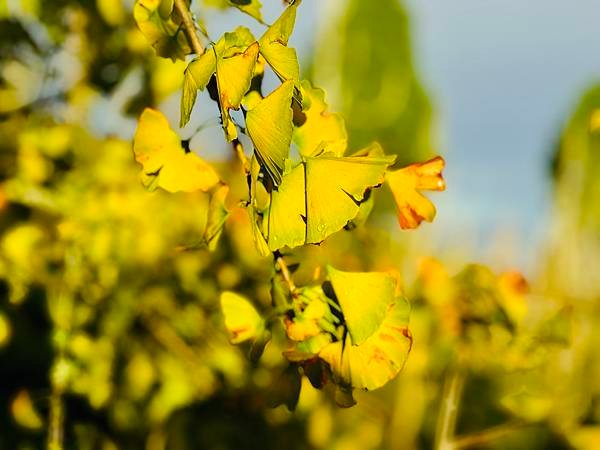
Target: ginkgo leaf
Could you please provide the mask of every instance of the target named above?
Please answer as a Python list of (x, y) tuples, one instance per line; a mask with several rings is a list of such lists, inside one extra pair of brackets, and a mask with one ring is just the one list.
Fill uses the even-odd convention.
[(351, 220), (357, 216), (366, 191), (370, 188), (378, 186), (383, 182), (386, 169), (394, 160), (395, 156), (376, 157), (362, 156), (338, 157), (328, 154), (313, 158), (308, 158), (284, 176), (278, 190), (271, 193), (271, 204), (268, 211), (268, 222), (263, 227), (270, 249), (274, 250), (287, 246), (291, 248), (308, 243), (320, 243), (328, 236), (340, 230)]
[(400, 297), (387, 306), (385, 317), (377, 330), (360, 345), (353, 345), (348, 335), (344, 343), (340, 341), (334, 342), (328, 345), (319, 353), (319, 357), (328, 364), (331, 370), (340, 383), (356, 388), (370, 390), (380, 388), (397, 375), (403, 367), (412, 345), (412, 337), (408, 328), (408, 323), (410, 307), (407, 301)]
[(222, 233), (223, 227), (229, 214), (229, 212), (225, 204), (226, 198), (229, 192), (229, 187), (226, 185), (221, 185), (214, 193), (213, 191), (209, 205), (207, 223), (204, 232), (203, 239), (210, 251), (214, 250)]
[(248, 29), (244, 27), (238, 27), (234, 32), (225, 34), (215, 45), (214, 49), (216, 53), (216, 69), (220, 100), (222, 108), (229, 108), (238, 109), (244, 96), (249, 89), (251, 80), (258, 55), (258, 44)]
[(239, 109), (244, 96), (249, 90), (258, 54), (258, 44), (248, 29), (244, 27), (238, 27), (234, 32), (225, 34), (214, 46), (214, 51), (216, 55), (216, 74), (221, 112), (222, 123), (227, 141), (231, 141), (237, 137), (237, 132), (229, 113), (229, 109)]
[(303, 123), (294, 129), (294, 134), (293, 138), (302, 156), (312, 156), (321, 151), (330, 152), (338, 156), (342, 156), (346, 150), (347, 144), (347, 134), (344, 120), (340, 114), (328, 112), (328, 107), (325, 101), (325, 92), (321, 89), (312, 87), (309, 81), (303, 80), (301, 84), (302, 101)]
[(260, 52), (277, 75), (282, 80), (299, 80), (299, 66), (295, 49), (287, 47), (289, 38), (293, 30), (296, 16), (296, 8), (300, 4), (300, 0), (298, 0), (288, 6), (276, 22), (272, 24), (259, 40)]
[(161, 16), (169, 7), (159, 0), (137, 0), (133, 8), (134, 17), (139, 28), (142, 33), (154, 48), (158, 56), (171, 58), (174, 62), (177, 59), (184, 60), (186, 55), (192, 52), (184, 32), (180, 28), (168, 15), (165, 19)]
[(365, 342), (381, 325), (389, 305), (394, 299), (396, 294), (398, 279), (389, 273), (373, 272), (360, 273), (339, 271), (328, 265), (327, 270), (328, 278), (331, 282), (338, 302), (342, 310), (352, 345), (359, 345)]
[(271, 195), (271, 203), (268, 214), (268, 227), (267, 232), (269, 247), (273, 250), (286, 246), (293, 247), (309, 243), (319, 243), (331, 234), (341, 229), (358, 214), (360, 204), (367, 189), (381, 184), (387, 166), (393, 162), (393, 157), (387, 158), (350, 157), (339, 158), (323, 156), (316, 158), (309, 158), (283, 177), (283, 181), (278, 191), (273, 191)]
[(248, 134), (253, 142), (256, 156), (261, 164), (266, 170), (274, 185), (278, 186), (281, 182), (285, 161), (288, 157), (291, 143), (293, 129), (291, 104), (294, 87), (293, 81), (286, 81), (262, 100), (251, 110), (246, 114), (246, 125)]
[(421, 190), (430, 190), (441, 191), (445, 189), (445, 183), (441, 173), (445, 164), (444, 159), (439, 156), (423, 163), (415, 163), (396, 171), (386, 173), (386, 181), (394, 197), (397, 208), (397, 215), (400, 226), (404, 229), (412, 229), (418, 227), (423, 220), (430, 222), (435, 218), (436, 210), (432, 202), (420, 193)]
[(192, 110), (196, 100), (198, 90), (203, 91), (209, 82), (211, 77), (216, 72), (216, 59), (215, 52), (210, 49), (189, 63), (184, 73), (184, 78), (181, 101), (180, 114), (180, 127), (183, 127), (189, 121)]
[(221, 294), (220, 301), (226, 328), (229, 334), (230, 342), (236, 344), (251, 340), (257, 339), (264, 332), (264, 321), (249, 300), (233, 292), (226, 291)]
[(214, 169), (197, 155), (182, 148), (179, 136), (171, 129), (167, 120), (161, 112), (152, 109), (146, 108), (140, 117), (133, 144), (133, 149), (136, 161), (143, 165), (142, 176), (142, 183), (149, 189), (160, 187), (170, 192), (176, 192), (181, 191), (190, 192), (199, 190), (208, 191), (219, 182), (219, 178)]

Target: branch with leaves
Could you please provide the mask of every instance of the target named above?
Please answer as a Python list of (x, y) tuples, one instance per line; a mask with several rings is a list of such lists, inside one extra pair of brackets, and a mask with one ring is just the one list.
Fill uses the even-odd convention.
[[(297, 286), (285, 259), (299, 247), (321, 243), (334, 233), (363, 224), (373, 207), (373, 193), (386, 184), (396, 201), (399, 225), (404, 229), (417, 228), (422, 221), (433, 221), (436, 207), (421, 193), (426, 190), (443, 190), (445, 186), (441, 173), (445, 163), (441, 157), (402, 168), (396, 167), (396, 156), (387, 155), (377, 142), (355, 152), (349, 152), (345, 123), (341, 115), (329, 111), (324, 92), (301, 78), (296, 51), (288, 46), (300, 1), (290, 2), (278, 19), (257, 40), (248, 28), (240, 26), (203, 48), (188, 3), (184, 0), (138, 0), (133, 11), (139, 27), (160, 56), (177, 60), (195, 54), (185, 69), (181, 100), (180, 127), (186, 125), (190, 119), (199, 92), (208, 89), (218, 105), (225, 140), (231, 143), (248, 176), (247, 198), (236, 202), (245, 206), (250, 218), (257, 253), (274, 257), (272, 311), (262, 316), (250, 300), (236, 293), (223, 292), (221, 302), (226, 327), (233, 343), (251, 342), (251, 356), (258, 358), (270, 338), (274, 320), (281, 320), (288, 340), (288, 347), (284, 354), (297, 378), (301, 371), (317, 389), (332, 381), (337, 387), (336, 402), (342, 406), (353, 405), (352, 389), (377, 389), (395, 377), (403, 367), (412, 345), (412, 338), (408, 327), (410, 308), (400, 289), (399, 278), (395, 273), (347, 272), (327, 266), (324, 277), (317, 277), (315, 284)], [(208, 191), (212, 197), (204, 239), (209, 248), (214, 248), (229, 215), (228, 188), (213, 167), (196, 154), (181, 146), (181, 140), (160, 112), (147, 108), (141, 115), (133, 146), (135, 157), (142, 166), (142, 182), (149, 189), (161, 188), (170, 192)], [(231, 1), (232, 5), (263, 23), (259, 2), (254, 0), (242, 5)], [(262, 82), (265, 70), (272, 70), (281, 82), (271, 93), (263, 93)], [(240, 140), (242, 133), (252, 142), (252, 154), (246, 154)], [(242, 110), (245, 124), (238, 124), (232, 117), (231, 110)]]

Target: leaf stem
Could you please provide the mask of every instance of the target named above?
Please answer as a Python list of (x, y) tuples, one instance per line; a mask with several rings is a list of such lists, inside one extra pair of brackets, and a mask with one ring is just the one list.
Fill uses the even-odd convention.
[(276, 263), (276, 267), (278, 267), (281, 274), (288, 287), (289, 291), (293, 294), (295, 292), (296, 288), (292, 279), (289, 269), (282, 256), (280, 255), (275, 257)]
[(189, 43), (194, 53), (198, 56), (202, 55), (204, 53), (204, 49), (201, 44), (196, 33), (196, 27), (192, 19), (190, 12), (185, 3), (185, 0), (174, 0), (174, 6), (182, 20), (182, 25), (186, 34)]

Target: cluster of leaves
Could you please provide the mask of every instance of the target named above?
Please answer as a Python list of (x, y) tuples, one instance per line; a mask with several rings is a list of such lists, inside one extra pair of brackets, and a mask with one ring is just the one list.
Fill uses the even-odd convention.
[[(372, 192), (385, 183), (390, 188), (396, 202), (400, 227), (414, 229), (424, 220), (431, 221), (435, 215), (435, 207), (420, 191), (445, 189), (441, 172), (445, 162), (439, 157), (402, 168), (395, 167), (396, 156), (388, 156), (377, 142), (348, 155), (348, 141), (344, 121), (339, 114), (329, 112), (323, 91), (302, 80), (295, 50), (288, 46), (300, 0), (289, 4), (279, 18), (257, 40), (245, 26), (228, 32), (189, 63), (185, 71), (181, 105), (180, 127), (188, 122), (199, 91), (207, 89), (218, 103), (225, 139), (233, 144), (248, 179), (248, 197), (244, 200), (253, 225), (256, 248), (263, 257), (272, 254), (280, 267), (278, 278), (287, 277), (287, 292), (279, 292), (273, 280), (273, 315), (283, 318), (287, 335), (294, 346), (284, 355), (292, 362), (304, 365), (314, 385), (320, 387), (325, 379), (331, 379), (347, 394), (354, 388), (373, 389), (380, 387), (395, 376), (402, 367), (411, 345), (408, 323), (408, 307), (391, 276), (383, 273), (344, 273), (329, 267), (322, 283), (296, 289), (284, 264), (282, 253), (307, 244), (319, 244), (332, 234), (364, 223), (373, 205)], [(142, 114), (134, 141), (135, 159), (143, 165), (142, 178), (148, 188), (160, 187), (168, 191), (214, 191), (210, 240), (217, 236), (227, 217), (226, 199), (227, 189), (213, 169), (198, 156), (184, 147), (159, 112), (147, 108)], [(145, 12), (135, 16), (140, 28), (161, 56), (181, 57), (191, 50), (182, 44), (177, 52), (165, 53), (164, 39), (178, 39), (182, 32), (169, 31), (188, 10), (172, 9), (172, 3), (137, 1), (136, 8)], [(263, 321), (247, 300), (232, 294), (224, 294), (223, 311), (234, 342), (255, 339), (254, 347), (266, 345), (270, 320)], [(263, 98), (262, 81), (268, 66), (282, 83)], [(244, 155), (240, 132), (248, 136), (254, 150), (250, 160)], [(243, 112), (244, 124), (236, 123), (230, 112), (239, 109)], [(190, 40), (198, 39), (195, 28), (187, 31)], [(160, 12), (165, 3), (169, 3), (168, 15)], [(340, 398), (339, 404), (350, 405), (353, 401)], [(163, 31), (163, 41), (156, 38), (157, 29)], [(318, 370), (311, 366), (316, 359), (321, 363)], [(331, 374), (325, 377), (323, 367)], [(148, 28), (152, 17), (152, 33)]]

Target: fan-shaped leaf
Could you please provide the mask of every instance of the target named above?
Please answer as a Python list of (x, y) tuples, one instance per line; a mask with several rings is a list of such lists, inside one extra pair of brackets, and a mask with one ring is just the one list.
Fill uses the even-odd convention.
[(143, 165), (142, 178), (143, 185), (151, 190), (160, 187), (170, 192), (184, 191), (189, 192), (198, 190), (207, 191), (219, 182), (219, 177), (212, 167), (195, 154), (182, 148), (180, 138), (170, 127), (165, 117), (158, 111), (147, 108), (141, 115), (133, 144), (133, 148), (136, 161)]
[(299, 76), (299, 66), (295, 49), (287, 47), (288, 41), (294, 27), (297, 7), (301, 1), (297, 1), (288, 6), (276, 22), (272, 24), (262, 37), (259, 40), (260, 51), (270, 66), (281, 80), (298, 80)]
[(273, 182), (277, 187), (281, 182), (285, 161), (288, 157), (291, 143), (293, 129), (291, 104), (294, 86), (292, 81), (286, 81), (256, 105), (252, 110), (248, 111), (246, 118), (246, 124), (248, 133), (253, 142), (255, 149), (255, 154)]
[(325, 101), (325, 92), (321, 89), (312, 87), (309, 81), (303, 80), (301, 84), (302, 102), (302, 108), (304, 122), (294, 130), (294, 141), (298, 147), (301, 154), (306, 157), (313, 156), (320, 151), (330, 152), (338, 156), (342, 156), (346, 150), (347, 144), (347, 135), (344, 120), (340, 114), (328, 112), (328, 107)]
[(380, 388), (397, 375), (403, 367), (412, 345), (412, 338), (408, 328), (408, 321), (410, 308), (406, 300), (401, 297), (396, 297), (387, 305), (384, 317), (378, 328), (361, 345), (354, 345), (349, 335), (344, 342), (338, 341), (328, 345), (319, 353), (319, 357), (328, 364), (338, 382), (351, 387), (369, 390)]
[(398, 220), (402, 229), (412, 229), (418, 227), (423, 220), (430, 222), (435, 218), (436, 210), (432, 202), (420, 193), (421, 190), (432, 190), (441, 191), (445, 189), (445, 183), (441, 172), (446, 162), (439, 156), (425, 162), (413, 164), (399, 170), (386, 173), (386, 180), (394, 197), (397, 208)]
[(209, 82), (211, 77), (216, 72), (216, 57), (214, 51), (208, 50), (199, 57), (190, 62), (185, 71), (181, 101), (180, 114), (180, 127), (185, 126), (189, 120), (192, 110), (196, 100), (198, 90), (203, 91)]
[(387, 167), (394, 162), (394, 157), (385, 157), (355, 156), (338, 158), (332, 155), (327, 154), (313, 158), (308, 158), (284, 176), (279, 189), (271, 193), (271, 203), (268, 213), (268, 222), (263, 228), (268, 240), (269, 247), (274, 250), (287, 246), (294, 247), (308, 243), (320, 243), (328, 236), (340, 230), (351, 220), (357, 216), (366, 191), (381, 184)]

